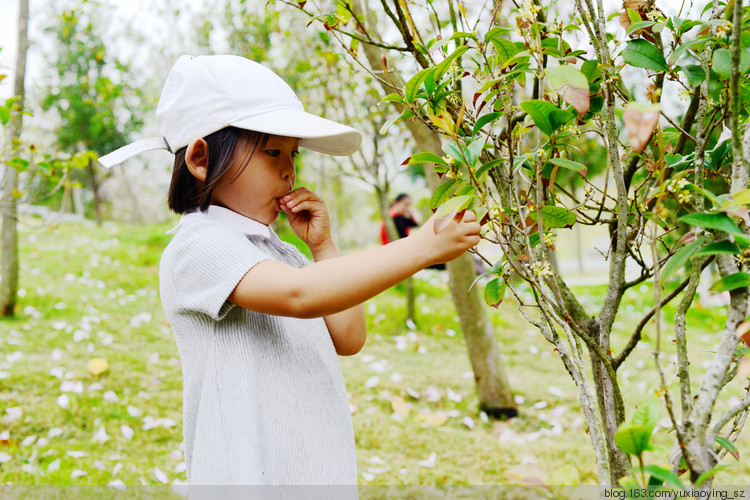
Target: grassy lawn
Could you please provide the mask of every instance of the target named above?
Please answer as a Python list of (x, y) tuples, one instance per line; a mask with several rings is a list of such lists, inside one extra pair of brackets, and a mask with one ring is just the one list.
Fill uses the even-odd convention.
[[(21, 226), (21, 295), (17, 319), (0, 321), (0, 484), (14, 484), (172, 484), (186, 481), (181, 443), (181, 371), (175, 343), (161, 309), (158, 292), (158, 260), (169, 239), (163, 232), (171, 226), (130, 227), (108, 224), (101, 228), (71, 224), (40, 228), (32, 222)], [(423, 272), (416, 277), (418, 326), (414, 331), (403, 325), (404, 297), (398, 286), (367, 303), (369, 336), (366, 347), (356, 356), (341, 359), (353, 413), (361, 484), (507, 484), (513, 481), (511, 467), (530, 462), (553, 478), (553, 483), (595, 483), (595, 463), (575, 387), (552, 348), (518, 313), (510, 300), (490, 312), (510, 380), (521, 412), (519, 418), (501, 422), (488, 420), (479, 413), (467, 351), (444, 279), (440, 272)], [(649, 332), (620, 372), (627, 409), (649, 396), (659, 384), (652, 360), (653, 332)], [(722, 323), (723, 310), (695, 307), (688, 319), (693, 368), (700, 369), (710, 358), (715, 335)], [(626, 343), (626, 334), (654, 300), (647, 285), (624, 304), (616, 326), (620, 332), (613, 345), (614, 353)], [(745, 460), (718, 475), (719, 484), (747, 484), (750, 470)], [(667, 308), (664, 315), (663, 362), (671, 382), (675, 380), (671, 363), (670, 329), (674, 308)], [(718, 404), (722, 409), (744, 394), (743, 384), (733, 380)], [(603, 295), (603, 287), (580, 289), (592, 310)], [(95, 358), (106, 359), (109, 369), (98, 376), (89, 371), (88, 362)], [(742, 460), (750, 448), (750, 429), (737, 444)], [(666, 445), (668, 421), (664, 410), (657, 439)], [(662, 463), (667, 453), (647, 456), (648, 463)], [(729, 455), (722, 463), (735, 462)]]

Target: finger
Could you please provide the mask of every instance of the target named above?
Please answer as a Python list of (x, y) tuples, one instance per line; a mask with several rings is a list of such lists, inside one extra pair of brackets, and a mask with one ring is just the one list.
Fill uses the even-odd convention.
[(304, 201), (311, 200), (321, 203), (323, 203), (322, 199), (320, 198), (314, 193), (310, 191), (305, 188), (300, 188), (288, 194), (281, 198), (281, 201), (291, 208), (299, 204)]
[(475, 213), (471, 210), (467, 210), (464, 215), (463, 220), (465, 222), (469, 222), (476, 221), (477, 217)]
[(481, 226), (478, 222), (474, 221), (466, 224), (466, 234), (471, 235), (479, 235), (481, 232)]
[(290, 210), (294, 213), (298, 213), (302, 211), (308, 211), (314, 215), (319, 214), (322, 210), (322, 203), (317, 201), (309, 200), (304, 200), (290, 207)]

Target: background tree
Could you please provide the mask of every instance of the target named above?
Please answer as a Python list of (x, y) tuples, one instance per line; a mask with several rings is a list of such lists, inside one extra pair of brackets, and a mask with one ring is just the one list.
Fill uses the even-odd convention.
[[(388, 93), (384, 100), (399, 105), (404, 124), (420, 123), (446, 138), (441, 148), (424, 146), (409, 162), (429, 162), (446, 181), (435, 187), (432, 203), (442, 217), (473, 207), (483, 222), (483, 237), (504, 253), (490, 270), (484, 298), (496, 306), (509, 289), (526, 319), (552, 344), (577, 386), (597, 462), (600, 483), (632, 485), (637, 482), (683, 484), (677, 474), (687, 471), (695, 487), (709, 488), (718, 460), (731, 449), (750, 407), (750, 395), (722, 415), (714, 415), (717, 395), (738, 373), (743, 351), (737, 337), (746, 331), (750, 277), (744, 270), (748, 249), (748, 160), (750, 156), (750, 129), (742, 151), (740, 138), (750, 102), (746, 75), (750, 65), (747, 9), (739, 1), (732, 4), (732, 26), (722, 19), (723, 5), (708, 3), (702, 15), (666, 15), (649, 2), (630, 2), (620, 18), (629, 38), (621, 41), (615, 28), (609, 27), (601, 3), (577, 0), (574, 18), (554, 18), (551, 6), (528, 1), (511, 9), (490, 1), (470, 9), (460, 1), (421, 7), (400, 1), (380, 2), (380, 16), (391, 23), (378, 34), (372, 11), (359, 11), (359, 2), (340, 0), (318, 9), (302, 1), (293, 5), (305, 9), (340, 40), (349, 57), (355, 57), (349, 41), (389, 51), (378, 62), (365, 49), (373, 74)], [(643, 400), (629, 422), (617, 372), (655, 318), (654, 372), (660, 382), (656, 388), (675, 428), (675, 457), (672, 471), (642, 463), (660, 407)], [(574, 225), (608, 229), (612, 243), (607, 253), (610, 283), (597, 313), (585, 306), (552, 263), (557, 233)], [(701, 270), (715, 260), (722, 277), (711, 289), (732, 294), (728, 315), (713, 358), (698, 389), (692, 389), (684, 318), (702, 278)], [(613, 344), (613, 328), (624, 297), (645, 282), (653, 285), (654, 304), (622, 346)], [(673, 334), (678, 360), (679, 415), (661, 362), (663, 334), (661, 308), (681, 295)], [(574, 160), (580, 136), (596, 137), (608, 163), (602, 183), (589, 180), (587, 163)], [(663, 110), (662, 95), (679, 89), (689, 94), (691, 103), (683, 116)], [(562, 168), (580, 175), (586, 185), (583, 197), (565, 192), (557, 177)], [(637, 266), (640, 275), (629, 281), (624, 273), (628, 259)], [(732, 134), (731, 145), (717, 134), (723, 123)], [(576, 31), (588, 48), (573, 50)], [(630, 95), (628, 88), (636, 88), (643, 102)], [(638, 458), (638, 466), (631, 469), (631, 456)], [(406, 80), (398, 79), (400, 71), (408, 71)]]
[[(7, 316), (13, 316), (17, 296), (19, 267), (17, 225), (17, 206), (16, 202), (18, 189), (18, 173), (14, 167), (6, 162), (4, 170), (2, 193), (2, 238), (2, 259), (0, 279), (0, 315)], [(17, 52), (14, 78), (13, 93), (16, 98), (15, 102), (5, 103), (7, 111), (3, 113), (10, 118), (9, 139), (11, 149), (20, 143), (23, 121), (22, 111), (24, 106), (26, 65), (29, 42), (28, 37), (29, 4), (27, 0), (19, 0), (18, 35)], [(9, 123), (6, 118), (3, 124)]]
[[(138, 90), (130, 86), (125, 76), (128, 72), (128, 66), (119, 61), (106, 47), (103, 36), (110, 7), (99, 2), (85, 2), (77, 8), (64, 10), (55, 14), (54, 23), (46, 29), (55, 37), (55, 49), (47, 58), (56, 71), (55, 80), (45, 91), (41, 104), (44, 110), (53, 109), (61, 119), (55, 131), (59, 148), (71, 154), (88, 150), (102, 155), (126, 144), (131, 133), (142, 125), (143, 101)], [(94, 213), (97, 222), (101, 223), (102, 216), (100, 187), (105, 177), (98, 170), (92, 158), (82, 172), (82, 183), (89, 185), (92, 194)]]

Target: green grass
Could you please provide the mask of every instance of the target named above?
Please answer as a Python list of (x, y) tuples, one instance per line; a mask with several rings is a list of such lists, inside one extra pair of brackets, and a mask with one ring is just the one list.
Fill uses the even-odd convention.
[[(69, 224), (51, 227), (21, 226), (21, 295), (16, 319), (0, 321), (0, 457), (0, 484), (106, 484), (116, 479), (128, 484), (160, 484), (157, 467), (168, 483), (186, 480), (181, 449), (181, 369), (175, 344), (158, 298), (158, 260), (169, 239), (163, 232), (172, 225), (136, 227), (107, 224), (101, 228)], [(353, 413), (361, 484), (509, 484), (508, 469), (529, 461), (559, 481), (591, 484), (596, 480), (595, 465), (576, 390), (553, 349), (518, 313), (512, 300), (506, 300), (497, 311), (489, 309), (513, 391), (521, 400), (519, 417), (508, 421), (484, 421), (479, 412), (467, 350), (442, 273), (425, 271), (416, 277), (418, 328), (412, 332), (403, 325), (405, 301), (399, 286), (368, 302), (368, 342), (359, 355), (341, 359)], [(658, 386), (651, 354), (654, 338), (652, 328), (621, 370), (628, 412)], [(694, 368), (710, 358), (715, 336), (722, 322), (722, 311), (695, 307), (688, 319)], [(627, 342), (625, 334), (653, 301), (649, 287), (624, 302), (613, 347), (615, 353)], [(750, 471), (743, 458), (750, 446), (748, 430), (737, 444), (743, 462), (717, 475), (719, 484), (746, 484)], [(675, 310), (667, 307), (664, 317), (664, 364), (671, 382), (669, 321)], [(96, 357), (108, 360), (110, 370), (97, 377), (88, 372), (87, 363)], [(412, 406), (408, 418), (393, 417), (392, 400), (399, 396)], [(744, 395), (742, 384), (735, 381), (721, 397), (720, 408), (728, 407), (729, 398)], [(602, 299), (603, 287), (578, 290), (591, 307)], [(419, 414), (447, 415), (445, 423), (433, 427)], [(647, 454), (647, 463), (664, 463), (667, 454)], [(657, 441), (667, 445), (669, 437), (663, 428), (657, 434)], [(61, 408), (57, 398), (65, 393), (70, 407)], [(134, 430), (131, 440), (122, 435), (122, 425)], [(432, 403), (425, 395), (430, 390), (441, 397)], [(448, 389), (461, 396), (460, 402), (448, 398)], [(148, 417), (161, 425), (144, 429)], [(380, 378), (374, 387), (365, 387), (372, 376)], [(94, 439), (103, 429), (108, 439)], [(118, 399), (107, 401), (110, 390)], [(73, 478), (75, 470), (86, 474)]]

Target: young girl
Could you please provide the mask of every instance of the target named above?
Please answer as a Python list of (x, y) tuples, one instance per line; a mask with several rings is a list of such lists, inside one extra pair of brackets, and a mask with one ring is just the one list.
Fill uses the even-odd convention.
[[(107, 167), (144, 150), (164, 148), (176, 153), (168, 201), (170, 208), (182, 216), (160, 262), (160, 289), (164, 309), (173, 329), (182, 363), (184, 383), (184, 440), (189, 484), (320, 485), (357, 485), (356, 456), (347, 395), (337, 355), (354, 355), (364, 346), (366, 335), (364, 302), (428, 265), (450, 261), (477, 243), (480, 228), (472, 211), (455, 217), (443, 231), (435, 232), (433, 217), (409, 237), (361, 254), (342, 256), (332, 239), (326, 206), (318, 196), (304, 187), (295, 188), (295, 160), (299, 147), (336, 155), (352, 154), (359, 146), (362, 136), (355, 129), (306, 113), (292, 90), (282, 79), (261, 65), (237, 56), (181, 57), (169, 74), (156, 112), (162, 138), (142, 140), (99, 159)], [(309, 246), (315, 262), (311, 264), (292, 246), (280, 241), (270, 226), (282, 210), (295, 233)]]

